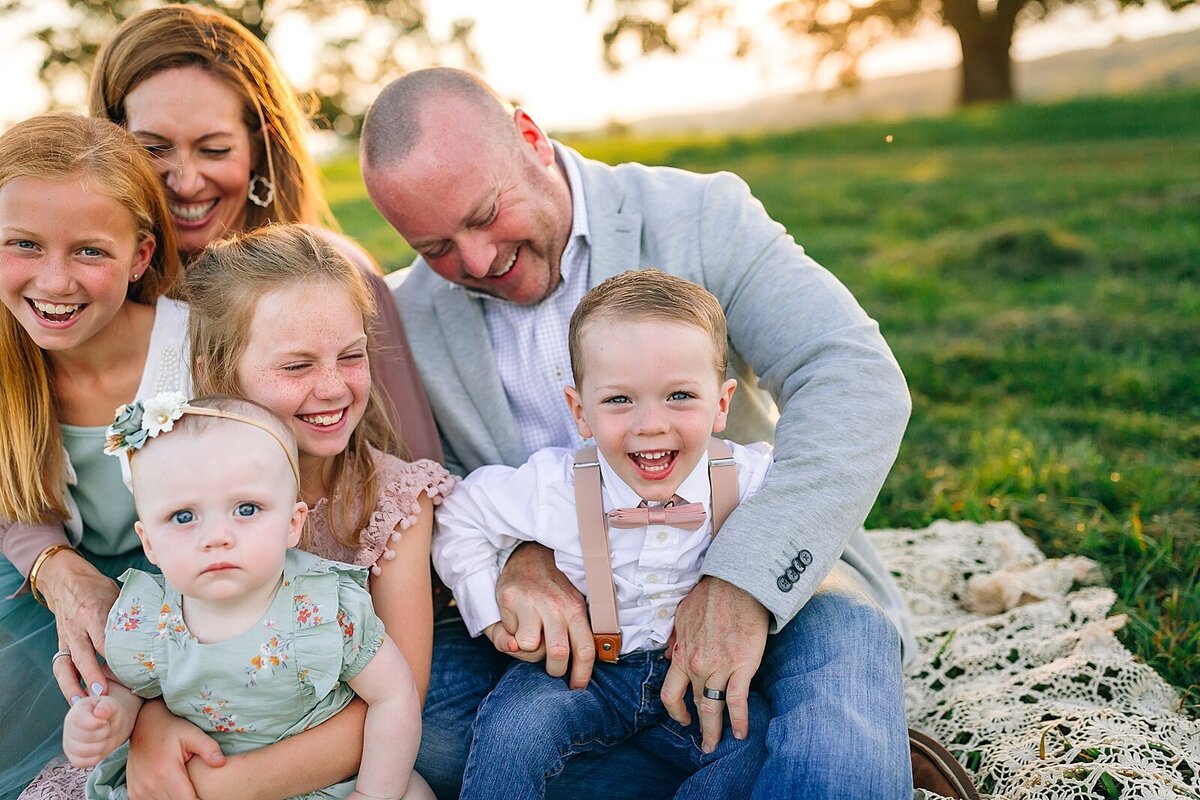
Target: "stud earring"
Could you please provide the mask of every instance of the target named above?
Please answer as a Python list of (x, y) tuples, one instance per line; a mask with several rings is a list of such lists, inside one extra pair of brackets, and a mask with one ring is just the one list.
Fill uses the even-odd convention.
[(248, 188), (247, 194), (249, 201), (260, 207), (267, 207), (273, 202), (274, 194), (274, 187), (271, 181), (266, 177), (259, 175), (252, 175)]

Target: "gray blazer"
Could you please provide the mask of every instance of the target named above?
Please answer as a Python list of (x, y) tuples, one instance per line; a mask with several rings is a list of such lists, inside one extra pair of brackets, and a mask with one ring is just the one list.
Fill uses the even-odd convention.
[[(710, 548), (701, 571), (744, 588), (772, 612), (772, 631), (789, 622), (839, 560), (852, 569), (901, 631), (906, 657), (915, 652), (905, 609), (893, 581), (860, 529), (896, 456), (911, 407), (904, 377), (877, 327), (842, 284), (816, 262), (768, 215), (743, 181), (729, 173), (704, 175), (637, 164), (605, 165), (560, 147), (564, 157), (575, 159), (581, 173), (591, 239), (589, 287), (627, 269), (654, 266), (705, 286), (719, 299), (727, 316), (732, 347), (730, 373), (740, 381), (725, 436), (736, 441), (774, 440), (776, 459), (761, 490), (735, 510)], [(528, 459), (492, 357), (481, 301), (435, 274), (418, 258), (395, 291), (419, 371), (443, 438), (448, 467), (462, 473), (487, 464), (519, 465)]]

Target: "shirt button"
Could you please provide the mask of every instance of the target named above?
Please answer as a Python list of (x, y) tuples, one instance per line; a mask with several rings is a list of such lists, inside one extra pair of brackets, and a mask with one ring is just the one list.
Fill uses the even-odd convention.
[(658, 583), (658, 576), (654, 573), (652, 573), (648, 575), (647, 574), (646, 579), (647, 583)]
[(662, 543), (666, 541), (667, 537), (667, 533), (664, 531), (659, 531), (656, 536), (658, 542)]
[(667, 609), (663, 608), (658, 610), (657, 614), (658, 618), (665, 618), (669, 615)]

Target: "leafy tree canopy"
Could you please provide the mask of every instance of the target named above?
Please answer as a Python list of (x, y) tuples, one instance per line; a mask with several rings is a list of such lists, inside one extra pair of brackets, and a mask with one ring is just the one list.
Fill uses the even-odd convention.
[[(320, 103), (320, 116), (329, 120), (340, 133), (352, 133), (378, 88), (407, 70), (433, 63), (448, 54), (467, 67), (478, 67), (479, 60), (470, 43), (473, 21), (456, 20), (447, 34), (437, 38), (428, 30), (423, 0), (189, 0), (194, 3), (223, 11), (243, 24), (269, 46), (280, 47), (270, 34), (290, 23), (305, 23), (314, 41), (310, 85), (295, 88), (316, 93)], [(50, 91), (54, 105), (62, 105), (59, 89), (68, 83), (86, 82), (97, 52), (107, 35), (119, 22), (148, 7), (162, 4), (149, 0), (56, 0), (63, 7), (53, 22), (33, 33), (46, 49), (38, 74)], [(46, 0), (0, 0), (0, 17), (37, 12), (40, 19), (46, 16)]]
[[(960, 101), (1009, 100), (1013, 95), (1010, 49), (1014, 30), (1019, 23), (1045, 18), (1069, 4), (1098, 10), (1161, 2), (1173, 11), (1192, 4), (1196, 0), (779, 0), (771, 13), (783, 32), (806, 41), (814, 67), (833, 61), (843, 84), (855, 84), (860, 57), (881, 42), (935, 25), (951, 26), (959, 38), (962, 50)], [(643, 54), (658, 51), (675, 52), (707, 32), (733, 24), (735, 3), (728, 0), (610, 0), (612, 20), (604, 36), (606, 62), (615, 69), (622, 65), (621, 50), (632, 42)], [(755, 33), (740, 27), (734, 31), (734, 54), (745, 55), (755, 45)], [(588, 0), (589, 10), (598, 4)]]

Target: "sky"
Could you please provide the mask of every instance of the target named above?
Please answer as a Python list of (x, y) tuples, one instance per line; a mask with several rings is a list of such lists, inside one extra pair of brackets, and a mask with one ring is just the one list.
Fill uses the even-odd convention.
[[(729, 38), (716, 35), (701, 41), (686, 56), (657, 56), (633, 59), (620, 73), (610, 73), (603, 67), (601, 36), (610, 2), (595, 0), (596, 13), (585, 14), (586, 0), (427, 0), (428, 23), (435, 32), (445, 30), (455, 18), (470, 17), (476, 20), (473, 42), (483, 62), (484, 77), (505, 97), (519, 102), (550, 131), (582, 130), (671, 112), (732, 107), (763, 95), (809, 88), (807, 70), (797, 65), (767, 19), (767, 10), (778, 0), (741, 0), (737, 4), (737, 20), (763, 34), (768, 43), (745, 60), (731, 59)], [(1119, 37), (1138, 39), (1200, 26), (1200, 6), (1173, 14), (1156, 5), (1096, 17), (1077, 7), (1053, 22), (1019, 27), (1012, 50), (1016, 59), (1032, 59), (1071, 49), (1106, 46)], [(0, 105), (0, 128), (43, 109), (48, 96), (35, 77), (41, 47), (18, 25), (7, 20), (0, 33), (0, 73), (6, 77), (5, 103)], [(880, 50), (864, 59), (861, 70), (864, 77), (954, 66), (959, 58), (957, 39), (949, 29), (942, 28)], [(303, 30), (285, 31), (271, 43), (285, 71), (298, 86), (307, 82), (307, 52)], [(52, 2), (38, 10), (54, 20)], [(83, 86), (73, 88), (82, 111)]]

